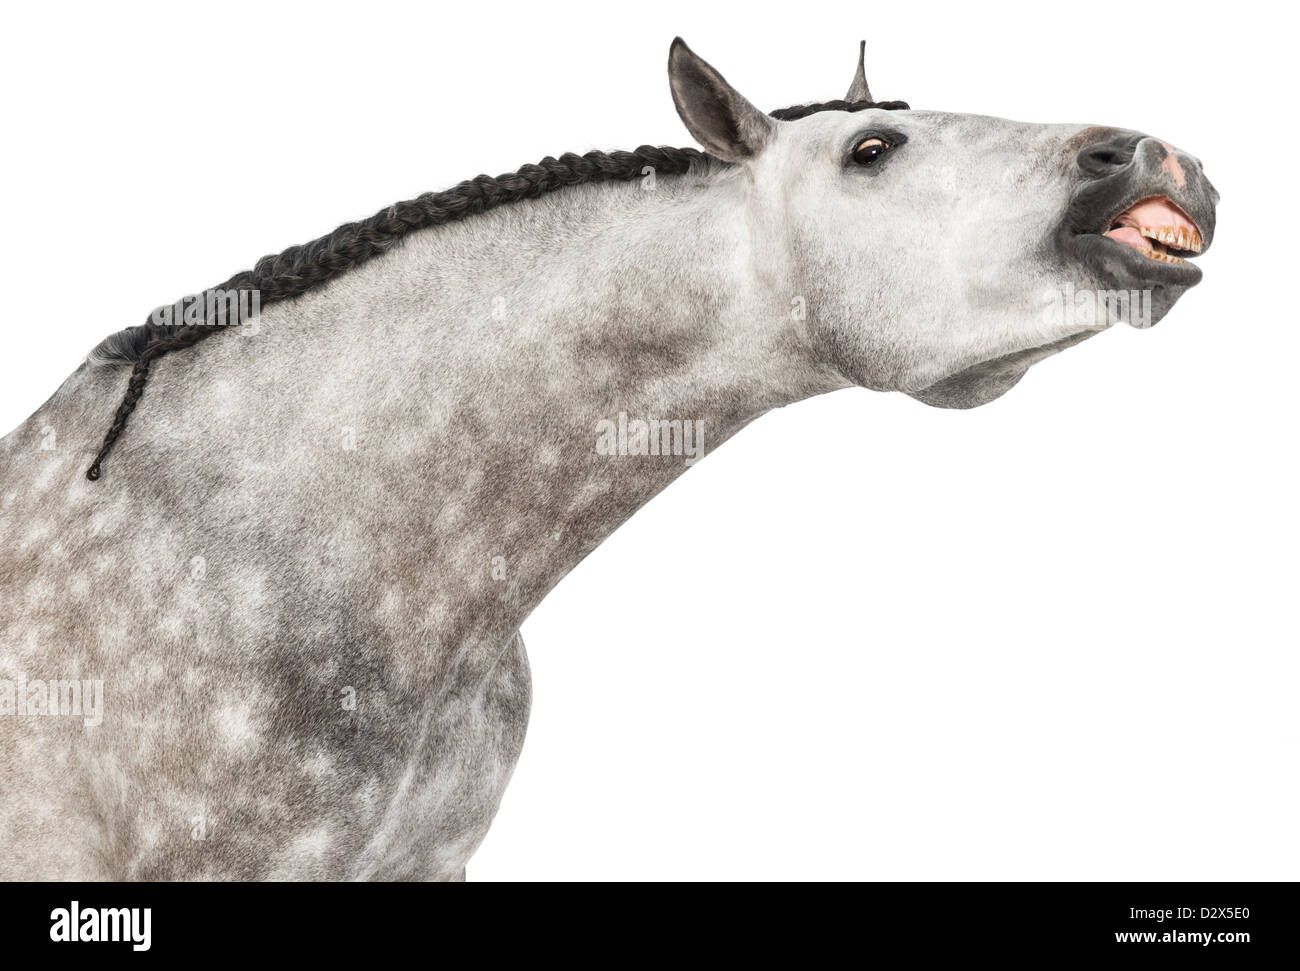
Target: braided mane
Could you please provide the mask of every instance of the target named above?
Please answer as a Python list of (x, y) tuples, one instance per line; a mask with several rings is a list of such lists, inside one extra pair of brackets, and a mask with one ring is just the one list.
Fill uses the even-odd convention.
[[(297, 297), (386, 252), (413, 231), (454, 222), (515, 201), (538, 197), (566, 186), (611, 181), (630, 181), (641, 176), (645, 167), (652, 167), (658, 175), (686, 174), (694, 167), (729, 165), (696, 149), (643, 146), (633, 151), (565, 153), (496, 177), (481, 175), (440, 192), (426, 193), (410, 201), (400, 202), (363, 221), (344, 224), (322, 238), (261, 258), (252, 269), (240, 272), (213, 289), (223, 291), (260, 291), (260, 306)], [(192, 346), (229, 325), (225, 318), (182, 324), (158, 324), (153, 315), (149, 322), (109, 335), (88, 356), (93, 365), (134, 364), (125, 394), (86, 477), (95, 482), (101, 477), (103, 466), (144, 392), (152, 363), (165, 354)], [(794, 121), (822, 111), (854, 112), (874, 108), (901, 110), (910, 107), (904, 102), (833, 101), (779, 109), (770, 113), (775, 120)], [(198, 301), (194, 310), (204, 318), (206, 301)]]

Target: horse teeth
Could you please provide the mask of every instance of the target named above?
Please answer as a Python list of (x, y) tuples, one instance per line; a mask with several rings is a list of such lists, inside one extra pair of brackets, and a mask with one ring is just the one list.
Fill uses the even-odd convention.
[(1203, 240), (1198, 230), (1181, 227), (1175, 227), (1166, 225), (1158, 228), (1147, 226), (1142, 227), (1138, 230), (1141, 236), (1152, 239), (1160, 243), (1172, 246), (1178, 249), (1198, 253), (1203, 250)]
[(1159, 262), (1174, 263), (1183, 263), (1187, 262), (1185, 259), (1167, 254), (1148, 249), (1141, 249), (1137, 251), (1142, 255), (1146, 257)]

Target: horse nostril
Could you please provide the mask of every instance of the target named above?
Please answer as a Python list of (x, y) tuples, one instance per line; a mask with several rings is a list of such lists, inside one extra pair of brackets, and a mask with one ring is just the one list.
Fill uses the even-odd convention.
[(1080, 169), (1087, 174), (1095, 176), (1103, 176), (1114, 172), (1127, 166), (1133, 159), (1136, 142), (1141, 137), (1128, 133), (1117, 137), (1113, 134), (1105, 140), (1085, 147), (1077, 154), (1077, 163)]

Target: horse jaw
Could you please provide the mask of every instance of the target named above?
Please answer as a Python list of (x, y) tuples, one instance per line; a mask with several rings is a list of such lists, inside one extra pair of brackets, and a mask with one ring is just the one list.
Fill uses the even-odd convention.
[(1091, 329), (1024, 351), (1008, 353), (969, 367), (922, 390), (911, 393), (911, 397), (934, 407), (961, 409), (968, 409), (988, 403), (1003, 395), (1018, 383), (1032, 365), (1098, 333), (1101, 329)]

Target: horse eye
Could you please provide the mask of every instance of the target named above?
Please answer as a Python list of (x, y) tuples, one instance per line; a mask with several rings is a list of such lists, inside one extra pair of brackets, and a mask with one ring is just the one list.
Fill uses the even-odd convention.
[(856, 145), (852, 153), (852, 157), (855, 163), (866, 166), (872, 165), (892, 147), (889, 143), (880, 138), (873, 137), (865, 139)]

